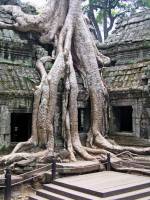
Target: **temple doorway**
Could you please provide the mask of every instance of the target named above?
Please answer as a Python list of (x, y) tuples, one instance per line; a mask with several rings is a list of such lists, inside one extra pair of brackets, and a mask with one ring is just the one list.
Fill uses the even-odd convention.
[(31, 134), (32, 115), (31, 113), (12, 113), (11, 116), (11, 142), (14, 143), (26, 141), (30, 138)]
[(117, 128), (115, 128), (117, 132), (133, 132), (132, 117), (132, 113), (133, 111), (132, 106), (115, 106), (114, 108), (113, 106), (113, 111), (114, 117), (115, 127)]

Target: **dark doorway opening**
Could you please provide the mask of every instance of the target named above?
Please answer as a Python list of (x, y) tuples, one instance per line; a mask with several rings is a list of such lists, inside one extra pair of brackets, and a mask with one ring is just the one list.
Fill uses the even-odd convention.
[(85, 108), (78, 108), (78, 129), (79, 133), (87, 133), (89, 131), (90, 125), (90, 111), (89, 107)]
[(132, 106), (123, 106), (119, 107), (113, 107), (114, 118), (115, 120), (114, 119), (114, 124), (116, 131), (123, 132), (131, 132), (133, 131), (132, 122), (132, 113), (133, 111)]
[(31, 134), (32, 115), (31, 113), (12, 113), (11, 116), (11, 142), (21, 142), (26, 141), (30, 138)]

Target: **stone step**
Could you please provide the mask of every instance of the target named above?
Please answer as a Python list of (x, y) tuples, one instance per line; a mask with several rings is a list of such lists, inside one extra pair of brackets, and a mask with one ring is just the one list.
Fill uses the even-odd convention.
[(150, 187), (150, 183), (148, 182), (142, 182), (144, 183), (140, 182), (142, 183), (129, 184), (122, 186), (115, 187), (115, 190), (114, 187), (113, 187), (109, 189), (103, 190), (103, 197), (107, 197), (121, 194), (132, 192), (138, 191), (144, 189), (146, 189)]
[(48, 185), (44, 185), (44, 189), (51, 192), (56, 193), (60, 195), (62, 195), (66, 197), (72, 198), (76, 200), (98, 200), (101, 198), (97, 197), (96, 197), (92, 195), (81, 192), (74, 190), (63, 187), (57, 185), (51, 184), (46, 184)]
[[(134, 191), (147, 188), (148, 187), (150, 187), (150, 181), (141, 181), (140, 183), (136, 182), (132, 183), (131, 184), (127, 183), (123, 185), (120, 184), (120, 185), (113, 187), (114, 186), (110, 186), (107, 188), (101, 188), (98, 190), (91, 189), (80, 187), (76, 185), (69, 184), (59, 181), (55, 180), (57, 181), (54, 181), (54, 184), (70, 189), (75, 190), (79, 192), (82, 192), (90, 195), (94, 195), (100, 197), (107, 197), (116, 195), (120, 194)], [(95, 185), (96, 187), (96, 184)]]
[(123, 161), (119, 162), (121, 161), (116, 162), (112, 162), (112, 167), (115, 166), (117, 167), (117, 165), (119, 169), (119, 167), (122, 168), (120, 167), (128, 168), (130, 171), (130, 168), (133, 169), (131, 168), (136, 169), (141, 169), (139, 170), (143, 169), (146, 170), (150, 170), (150, 161), (146, 162), (142, 161), (138, 161), (134, 160), (136, 161), (129, 160), (127, 161)]
[(29, 200), (46, 200), (48, 199), (35, 195), (30, 195), (28, 199)]
[(122, 133), (122, 135), (115, 133), (116, 134), (110, 135), (111, 140), (112, 139), (115, 140), (116, 143), (121, 145), (130, 146), (144, 147), (148, 147), (150, 146), (150, 142), (146, 139), (138, 138), (134, 136), (131, 136), (123, 135), (125, 133)]
[(41, 189), (39, 191), (38, 189), (36, 193), (37, 195), (38, 196), (43, 197), (47, 199), (54, 200), (74, 200), (72, 198), (66, 197), (52, 192), (46, 191), (48, 190)]
[[(139, 168), (131, 167), (126, 167), (122, 166), (124, 167), (116, 167), (117, 171), (124, 172), (129, 172), (141, 174), (145, 175), (150, 176), (150, 169)], [(114, 165), (115, 167), (115, 164)]]
[(150, 198), (150, 188), (143, 189), (139, 190), (116, 195), (113, 197), (107, 197), (101, 198), (103, 197), (98, 197), (91, 195), (90, 195), (76, 191), (70, 190), (69, 189), (54, 185), (50, 184), (52, 185), (46, 185), (45, 189), (42, 189), (37, 191), (37, 195), (30, 196), (29, 199), (30, 200), (44, 200), (48, 199), (55, 200), (92, 200), (129, 200), (138, 200), (136, 199), (143, 200), (149, 200)]
[(150, 197), (150, 182), (149, 177), (144, 176), (140, 176), (129, 174), (121, 173), (110, 171), (105, 171), (103, 172), (99, 172), (90, 174), (74, 176), (70, 176), (62, 178), (56, 179), (53, 183), (44, 185), (42, 190), (38, 190), (36, 195), (46, 199), (57, 200), (72, 200), (70, 199), (79, 200), (135, 200), (137, 199)]
[(116, 195), (112, 197), (108, 197), (103, 199), (106, 200), (104, 199), (108, 200), (112, 200), (113, 197), (113, 200), (137, 200), (138, 198), (142, 198), (142, 199), (143, 200), (143, 198), (147, 197), (149, 197), (149, 200), (150, 200), (150, 186), (149, 188), (136, 190), (136, 191), (129, 192), (118, 195)]

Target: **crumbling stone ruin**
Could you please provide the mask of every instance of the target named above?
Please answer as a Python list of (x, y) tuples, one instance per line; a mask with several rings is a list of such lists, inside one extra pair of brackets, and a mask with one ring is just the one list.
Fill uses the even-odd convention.
[[(106, 84), (109, 90), (110, 99), (109, 118), (109, 133), (120, 136), (129, 136), (146, 139), (144, 142), (144, 146), (150, 138), (150, 98), (149, 94), (150, 62), (150, 33), (149, 29), (150, 23), (150, 9), (145, 12), (137, 13), (130, 18), (118, 23), (114, 33), (107, 39), (106, 43), (100, 46), (104, 54), (112, 58), (111, 67), (104, 68), (103, 73)], [(46, 46), (40, 46), (36, 38), (38, 36), (31, 33), (22, 33), (12, 30), (1, 29), (0, 32), (0, 147), (5, 146), (22, 141), (26, 141), (31, 136), (31, 131), (33, 92), (34, 88), (39, 82), (39, 76), (35, 69), (35, 62), (37, 55), (47, 55), (47, 50)], [(79, 89), (78, 102), (78, 109), (79, 129), (83, 143), (90, 126), (90, 105), (82, 77), (78, 76)], [(55, 146), (57, 148), (63, 147), (64, 144), (61, 138), (61, 131), (63, 88), (61, 83), (58, 91), (57, 110), (54, 121), (54, 134), (57, 139)], [(11, 24), (13, 19), (7, 14), (0, 10), (0, 16), (1, 20), (6, 21)], [(51, 64), (47, 64), (47, 69), (51, 67)], [(30, 11), (34, 12), (31, 8)]]
[[(111, 58), (111, 67), (105, 68), (103, 72), (106, 84), (109, 89), (110, 101), (109, 120), (110, 126), (109, 130), (110, 134), (115, 135), (119, 135), (115, 137), (122, 144), (134, 145), (138, 144), (145, 145), (149, 145), (148, 142), (150, 138), (150, 28), (150, 10), (148, 10), (141, 12), (135, 14), (131, 17), (118, 22), (117, 26), (113, 33), (108, 38), (104, 45), (100, 46), (100, 49), (103, 49), (103, 53)], [(136, 139), (140, 137), (140, 140)]]
[[(39, 84), (39, 80), (40, 81), (38, 72), (35, 69), (35, 64), (36, 58), (40, 55), (48, 55), (47, 48), (39, 45), (37, 41), (37, 36), (32, 33), (23, 33), (12, 30), (0, 29), (0, 147), (7, 147), (11, 144), (15, 144), (21, 141), (25, 141), (30, 138), (31, 132), (32, 115), (33, 93), (34, 87)], [(88, 96), (84, 88), (84, 84), (81, 77), (78, 74), (79, 92), (78, 98), (79, 116), (79, 131), (81, 134), (81, 139), (84, 141), (89, 128), (89, 118), (90, 110), (89, 105)], [(62, 96), (63, 90), (61, 82), (58, 92), (57, 109), (54, 122), (55, 124), (54, 128), (55, 136), (57, 139), (56, 148), (62, 148), (64, 144), (62, 140), (61, 133), (62, 125), (61, 127), (62, 112)], [(0, 15), (1, 21), (6, 21), (11, 24), (13, 20), (9, 14), (7, 14), (0, 10)], [(51, 68), (51, 63), (46, 65), (47, 69)], [(14, 4), (14, 1), (12, 2), (9, 1), (8, 4)], [(31, 11), (31, 7), (25, 9)], [(19, 3), (15, 1), (18, 4)]]
[[(17, 137), (22, 137), (26, 140), (30, 133), (32, 107), (33, 95), (32, 88), (36, 83), (32, 82), (32, 78), (38, 82), (38, 75), (33, 67), (34, 59), (34, 52), (33, 45), (29, 41), (26, 34), (20, 34), (16, 32), (11, 30), (7, 30), (3, 29), (4, 30), (0, 30), (0, 141), (1, 145), (5, 145), (7, 146), (12, 142), (19, 142), (20, 139)], [(19, 133), (23, 136), (15, 136), (15, 132), (20, 132), (22, 128), (23, 133)], [(17, 123), (23, 123), (19, 128), (17, 125)], [(4, 18), (4, 20), (11, 20), (8, 18)], [(0, 17), (2, 18), (3, 13)]]

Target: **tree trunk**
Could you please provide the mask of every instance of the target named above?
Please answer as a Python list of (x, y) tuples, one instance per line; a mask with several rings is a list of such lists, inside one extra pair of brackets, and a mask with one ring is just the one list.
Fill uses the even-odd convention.
[(93, 5), (88, 5), (90, 6), (89, 9), (89, 13), (88, 14), (89, 18), (92, 22), (94, 26), (96, 34), (96, 39), (100, 42), (102, 42), (102, 37), (101, 32), (99, 28), (95, 18), (94, 13), (92, 6)]
[(103, 21), (104, 19), (103, 26), (104, 36), (104, 40), (106, 40), (108, 36), (108, 31), (107, 26), (108, 26), (107, 22), (108, 24), (107, 19), (107, 9), (104, 9), (103, 14)]

